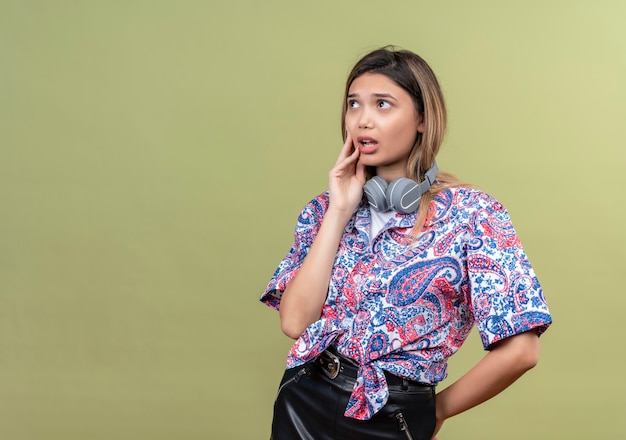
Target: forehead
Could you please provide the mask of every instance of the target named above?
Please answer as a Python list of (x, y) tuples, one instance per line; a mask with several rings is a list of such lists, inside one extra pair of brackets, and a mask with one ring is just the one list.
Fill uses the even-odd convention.
[(406, 95), (406, 97), (410, 98), (407, 92), (394, 81), (385, 75), (378, 73), (366, 73), (354, 79), (349, 88), (348, 94), (361, 94), (366, 95), (380, 93), (390, 93), (396, 95)]

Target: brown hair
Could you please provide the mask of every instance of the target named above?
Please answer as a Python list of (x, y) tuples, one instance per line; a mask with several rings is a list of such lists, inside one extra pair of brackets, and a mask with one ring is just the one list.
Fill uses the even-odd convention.
[[(422, 180), (426, 171), (432, 167), (442, 142), (446, 128), (447, 116), (444, 98), (436, 76), (424, 59), (412, 52), (405, 50), (397, 50), (391, 46), (387, 46), (368, 53), (359, 60), (353, 68), (348, 77), (345, 88), (341, 127), (344, 140), (346, 135), (345, 118), (347, 110), (347, 96), (351, 85), (354, 80), (365, 73), (375, 73), (384, 75), (392, 80), (412, 97), (417, 113), (423, 117), (424, 131), (417, 134), (417, 138), (408, 158), (406, 175), (418, 182)], [(463, 185), (456, 177), (448, 173), (439, 171), (436, 183), (422, 197), (418, 211), (418, 219), (411, 234), (416, 238), (422, 230), (428, 211), (429, 206), (435, 194), (444, 189), (456, 186)], [(368, 178), (374, 174), (374, 169), (367, 167)]]

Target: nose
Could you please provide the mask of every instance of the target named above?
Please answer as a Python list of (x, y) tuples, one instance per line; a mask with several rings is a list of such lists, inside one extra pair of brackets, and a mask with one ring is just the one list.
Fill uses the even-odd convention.
[(360, 112), (359, 116), (358, 123), (359, 128), (372, 128), (373, 126), (373, 121), (372, 117), (371, 112), (366, 109), (364, 109)]

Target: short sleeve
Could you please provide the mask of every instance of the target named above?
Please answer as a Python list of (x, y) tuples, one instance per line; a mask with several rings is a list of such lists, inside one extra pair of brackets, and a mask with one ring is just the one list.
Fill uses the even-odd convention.
[(528, 260), (513, 226), (507, 211), (498, 201), (483, 193), (479, 197), (478, 208), (470, 218), (470, 228), (471, 236), (467, 250), (467, 267), (469, 280), (473, 314), (484, 348), (488, 349), (495, 343), (508, 337), (534, 329), (540, 334), (546, 330), (552, 321), (540, 284)]
[(277, 268), (267, 286), (260, 300), (270, 307), (278, 310), (283, 293), (290, 281), (294, 278), (302, 264), (319, 230), (324, 215), (328, 207), (328, 194), (324, 193), (313, 200), (305, 206), (299, 214), (294, 234), (293, 242), (290, 250), (280, 263)]

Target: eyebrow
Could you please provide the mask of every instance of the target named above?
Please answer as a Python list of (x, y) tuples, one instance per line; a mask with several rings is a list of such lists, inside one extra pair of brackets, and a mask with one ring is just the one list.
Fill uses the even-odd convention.
[[(370, 96), (372, 96), (376, 98), (381, 98), (392, 99), (397, 101), (397, 99), (390, 94), (386, 93), (374, 93)], [(347, 95), (347, 98), (355, 98), (359, 97), (359, 94), (355, 93), (352, 93)]]

